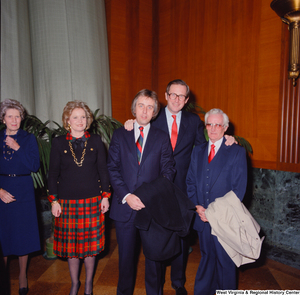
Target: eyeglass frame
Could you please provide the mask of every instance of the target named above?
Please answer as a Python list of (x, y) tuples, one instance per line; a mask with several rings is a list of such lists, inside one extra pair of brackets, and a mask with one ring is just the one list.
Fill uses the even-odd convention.
[[(185, 95), (181, 94), (179, 95), (175, 93), (167, 93), (171, 100), (175, 100), (178, 96), (179, 101), (183, 101), (188, 97)], [(172, 99), (171, 95), (175, 95), (174, 99), (173, 97)], [(184, 97), (182, 99), (179, 97)]]
[(206, 123), (205, 125), (207, 129), (210, 129), (214, 127), (217, 129), (220, 129), (225, 127), (225, 125), (224, 124), (210, 123)]

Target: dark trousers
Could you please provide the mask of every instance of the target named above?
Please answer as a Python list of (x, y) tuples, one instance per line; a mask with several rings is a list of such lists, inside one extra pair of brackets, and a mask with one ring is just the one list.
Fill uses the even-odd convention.
[(216, 236), (211, 235), (211, 228), (209, 224), (210, 223), (206, 223), (202, 232), (198, 232), (200, 247), (201, 255), (201, 259), (195, 279), (194, 294), (197, 295), (201, 294), (212, 295), (216, 293), (216, 290), (235, 290), (237, 286), (236, 285), (236, 267), (234, 263), (218, 241)]
[[(134, 224), (135, 213), (128, 222), (121, 222), (115, 221), (116, 232), (119, 252), (119, 277), (117, 289), (117, 295), (132, 295), (134, 290), (136, 275), (137, 264), (137, 260), (139, 252), (139, 234)], [(145, 279), (146, 291), (147, 295), (161, 295), (163, 290), (163, 272), (162, 263), (154, 261), (145, 258)]]
[(186, 281), (186, 277), (185, 275), (188, 256), (189, 246), (189, 242), (188, 237), (180, 238), (181, 242), (181, 252), (173, 258), (171, 260), (171, 281), (174, 286), (179, 287), (184, 287)]

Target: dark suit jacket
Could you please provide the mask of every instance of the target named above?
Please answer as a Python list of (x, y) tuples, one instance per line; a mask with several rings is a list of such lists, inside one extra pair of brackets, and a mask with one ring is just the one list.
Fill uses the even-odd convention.
[[(173, 154), (175, 161), (176, 174), (174, 179), (174, 183), (184, 192), (186, 193), (186, 177), (190, 161), (193, 148), (195, 145), (199, 145), (206, 142), (204, 134), (204, 125), (199, 116), (193, 113), (189, 112), (183, 110), (179, 129), (177, 142), (174, 150)], [(152, 125), (166, 132), (170, 139), (167, 122), (165, 111), (165, 108), (160, 111), (158, 116), (152, 123)]]
[(137, 212), (135, 220), (136, 227), (140, 230), (140, 234), (142, 241), (144, 255), (148, 258), (155, 261), (160, 261), (168, 259), (174, 256), (180, 252), (180, 241), (179, 237), (183, 237), (188, 234), (193, 217), (194, 217), (195, 207), (192, 201), (175, 185), (165, 177), (160, 177), (150, 183), (144, 183), (134, 192), (142, 201), (145, 205), (145, 208)]
[[(236, 194), (238, 198), (242, 201), (246, 190), (247, 180), (247, 166), (245, 149), (238, 145), (226, 146), (224, 137), (221, 147), (209, 165), (208, 160), (208, 143), (196, 147), (193, 151), (190, 165), (187, 176), (187, 191), (188, 197), (192, 200), (195, 205), (200, 205), (205, 208), (217, 198), (222, 197), (231, 190)], [(202, 231), (204, 226), (204, 222), (202, 222), (199, 216), (196, 216), (194, 226), (197, 231)]]
[(110, 213), (111, 218), (118, 221), (125, 222), (129, 220), (133, 211), (126, 203), (122, 205), (122, 200), (125, 195), (129, 193), (133, 193), (143, 182), (151, 182), (160, 176), (164, 176), (172, 181), (175, 173), (174, 163), (170, 141), (166, 133), (152, 126), (149, 131), (142, 158), (142, 163), (138, 164), (134, 134), (134, 130), (130, 131), (126, 131), (123, 127), (115, 130), (109, 147), (108, 164), (107, 164), (109, 172), (111, 184), (113, 188), (113, 192), (112, 203)]

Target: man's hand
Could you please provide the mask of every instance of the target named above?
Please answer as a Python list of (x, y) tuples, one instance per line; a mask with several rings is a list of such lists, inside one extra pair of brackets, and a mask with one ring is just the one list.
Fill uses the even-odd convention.
[(233, 144), (238, 144), (238, 143), (233, 136), (227, 135), (225, 135), (225, 140), (226, 138), (225, 145), (230, 146)]
[(132, 194), (131, 194), (127, 196), (126, 199), (127, 204), (134, 210), (138, 211), (144, 208), (145, 208), (145, 206), (142, 202), (136, 195)]
[(208, 222), (208, 221), (205, 214), (206, 209), (202, 206), (200, 205), (196, 205), (196, 211), (198, 214), (200, 218), (203, 222)]
[(131, 119), (127, 120), (124, 124), (124, 126), (125, 130), (130, 131), (133, 129), (133, 125), (136, 121), (135, 119), (133, 120), (134, 119)]

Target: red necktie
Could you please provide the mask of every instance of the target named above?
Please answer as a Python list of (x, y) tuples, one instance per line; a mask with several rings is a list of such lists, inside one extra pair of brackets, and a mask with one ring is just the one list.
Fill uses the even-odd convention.
[(137, 150), (138, 163), (140, 164), (141, 157), (142, 153), (143, 140), (144, 136), (143, 131), (143, 127), (141, 126), (139, 127), (140, 131), (140, 135), (137, 141), (136, 140)]
[(178, 134), (176, 119), (176, 115), (172, 115), (172, 116), (174, 120), (172, 125), (171, 136), (171, 144), (174, 152), (174, 150), (176, 145)]
[(210, 153), (208, 157), (208, 162), (210, 163), (213, 158), (214, 158), (215, 154), (215, 145), (213, 144), (212, 143)]

